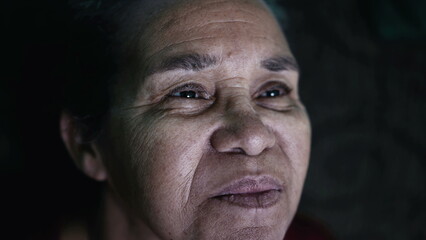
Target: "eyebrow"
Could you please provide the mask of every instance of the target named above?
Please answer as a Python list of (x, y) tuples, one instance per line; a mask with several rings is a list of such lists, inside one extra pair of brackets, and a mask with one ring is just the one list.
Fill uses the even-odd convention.
[[(186, 54), (178, 56), (171, 57), (166, 59), (156, 66), (151, 68), (147, 69), (147, 75), (152, 75), (152, 74), (175, 70), (198, 71), (217, 65), (219, 62), (218, 57), (207, 54), (201, 54), (196, 53), (192, 54)], [(289, 56), (281, 56), (277, 57), (273, 57), (262, 61), (261, 66), (266, 69), (273, 72), (277, 72), (286, 70), (290, 70), (299, 71), (298, 65), (296, 61), (293, 57)]]
[(148, 75), (152, 75), (152, 74), (175, 70), (180, 70), (178, 69), (189, 71), (200, 71), (207, 68), (217, 65), (219, 61), (217, 57), (211, 55), (205, 54), (200, 54), (194, 53), (196, 54), (188, 54), (177, 56), (172, 57), (164, 60), (158, 66), (151, 68), (153, 69), (148, 69)]
[(289, 56), (279, 56), (277, 57), (273, 57), (262, 61), (261, 63), (262, 67), (268, 70), (273, 72), (277, 72), (287, 70), (299, 71), (299, 67), (296, 60), (293, 57)]

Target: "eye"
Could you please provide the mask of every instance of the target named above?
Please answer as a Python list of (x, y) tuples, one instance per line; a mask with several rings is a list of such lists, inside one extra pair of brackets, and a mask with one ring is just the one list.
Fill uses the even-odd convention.
[(208, 95), (206, 91), (205, 91), (203, 87), (197, 84), (191, 84), (186, 84), (182, 86), (176, 88), (170, 92), (169, 96), (172, 97), (180, 98), (199, 99), (208, 99)]
[(276, 90), (269, 90), (264, 92), (260, 94), (260, 97), (276, 97), (281, 95), (283, 94), (279, 91), (281, 90), (274, 89)]
[(197, 92), (193, 91), (179, 91), (181, 92), (176, 92), (171, 95), (171, 96), (175, 97), (188, 98), (199, 98), (199, 96)]
[(277, 82), (270, 84), (265, 85), (267, 86), (262, 87), (263, 91), (262, 89), (257, 98), (273, 98), (285, 96), (289, 94), (290, 94), (291, 90), (288, 86), (282, 83), (275, 83)]

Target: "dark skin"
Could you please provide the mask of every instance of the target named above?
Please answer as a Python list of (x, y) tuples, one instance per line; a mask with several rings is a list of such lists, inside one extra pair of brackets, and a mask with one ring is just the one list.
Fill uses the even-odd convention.
[[(107, 187), (103, 237), (107, 239), (282, 239), (296, 211), (305, 178), (309, 158), (311, 130), (307, 114), (298, 96), (298, 72), (288, 45), (277, 22), (261, 1), (227, 0), (223, 1), (203, 0), (176, 1), (152, 18), (144, 32), (136, 32), (133, 43), (123, 47), (122, 52), (137, 54), (136, 61), (123, 67), (114, 93), (112, 110), (104, 130), (99, 138), (83, 148), (69, 116), (64, 113), (61, 123), (63, 139), (76, 162), (87, 175), (99, 181), (105, 181)], [(136, 7), (131, 22), (137, 26), (146, 20), (139, 20)]]

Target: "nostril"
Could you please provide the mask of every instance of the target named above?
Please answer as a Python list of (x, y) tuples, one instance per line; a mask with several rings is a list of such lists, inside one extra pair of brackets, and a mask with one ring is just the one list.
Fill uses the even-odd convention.
[(245, 151), (241, 148), (232, 148), (230, 151), (230, 153), (245, 154)]

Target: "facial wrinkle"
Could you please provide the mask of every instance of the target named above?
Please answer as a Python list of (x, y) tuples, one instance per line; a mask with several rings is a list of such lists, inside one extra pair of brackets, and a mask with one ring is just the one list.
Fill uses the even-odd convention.
[[(137, 149), (135, 152), (135, 156), (131, 156), (135, 159), (142, 155), (144, 151), (144, 147), (152, 147), (147, 138), (143, 137), (146, 132), (154, 132), (153, 129), (149, 129), (154, 125), (150, 123), (159, 115), (165, 115), (160, 112), (162, 111), (157, 110), (149, 115), (148, 119), (143, 115), (146, 115), (145, 112), (141, 112), (131, 117), (125, 124), (130, 127), (131, 137), (130, 142), (131, 146), (133, 146)], [(140, 166), (137, 163), (134, 167)], [(138, 163), (141, 161), (136, 161), (134, 162)], [(149, 128), (145, 127), (149, 125)]]
[(184, 14), (180, 17), (177, 19), (182, 18), (186, 18), (186, 17), (191, 15), (195, 12), (200, 10), (204, 8), (206, 8), (212, 5), (219, 5), (225, 3), (233, 3), (228, 0), (229, 1), (224, 0), (226, 1), (216, 1), (200, 4), (202, 5), (198, 5), (191, 10), (187, 11), (185, 11), (185, 14)]
[(251, 101), (250, 97), (245, 94), (235, 94), (233, 95), (228, 97), (225, 104), (225, 111), (232, 116), (236, 116), (235, 115), (239, 118), (244, 116), (245, 117), (254, 117), (253, 114), (258, 118), (258, 114), (251, 103)]
[(257, 25), (254, 23), (249, 21), (241, 20), (228, 20), (224, 21), (214, 21), (208, 22), (204, 24), (197, 26), (192, 27), (186, 30), (189, 31), (190, 31), (197, 28), (203, 28), (209, 25), (216, 24), (231, 24), (233, 23), (240, 24)]
[[(241, 9), (237, 9), (234, 11), (250, 15), (251, 17), (255, 17), (257, 19), (255, 20), (260, 20), (260, 17), (249, 11), (248, 11)], [(189, 13), (187, 13), (183, 15), (178, 17), (179, 18), (174, 18), (169, 21), (173, 21), (173, 23), (175, 23), (182, 19), (186, 19), (189, 15)], [(159, 32), (160, 32), (168, 28), (170, 28), (170, 24), (166, 23), (164, 23), (158, 31)], [(223, 13), (223, 11), (209, 11), (209, 14)], [(195, 9), (193, 12), (196, 11)]]
[[(149, 103), (144, 105), (153, 105), (157, 103), (168, 93), (178, 86), (188, 81), (186, 78), (178, 77), (174, 79), (168, 75), (160, 77), (170, 73), (158, 73), (148, 77), (145, 79), (143, 88), (147, 88), (139, 91), (139, 96), (137, 100), (142, 99), (142, 101), (148, 101)], [(179, 69), (174, 71), (180, 71)]]
[(152, 57), (156, 55), (160, 54), (168, 49), (172, 47), (175, 47), (182, 44), (194, 41), (205, 40), (214, 39), (218, 37), (202, 37), (185, 40), (181, 41), (171, 44), (169, 44), (162, 48), (156, 51), (147, 57), (145, 61), (149, 62)]
[[(181, 187), (183, 189), (187, 189), (185, 196), (183, 196), (182, 202), (184, 203), (182, 208), (184, 211), (186, 210), (188, 205), (189, 199), (191, 193), (191, 189), (193, 180), (195, 171), (196, 173), (196, 167), (194, 170), (190, 171), (188, 171), (183, 178), (187, 180), (183, 182), (178, 186)], [(197, 165), (198, 167), (198, 162)]]
[[(177, 42), (176, 43), (168, 44), (165, 46), (154, 52), (146, 57), (144, 62), (148, 62), (147, 63), (151, 62), (151, 58), (164, 52), (171, 48), (178, 48), (178, 46), (183, 44), (188, 43), (195, 41), (211, 40), (219, 37), (215, 36), (210, 36), (208, 37), (204, 37), (194, 38)], [(280, 45), (280, 44), (273, 40), (265, 36), (261, 35), (253, 35), (255, 36), (250, 36), (251, 39), (262, 39), (267, 40), (273, 43), (277, 46)], [(140, 51), (145, 52), (149, 46), (145, 45)], [(238, 22), (249, 24), (251, 22), (239, 21), (235, 21)], [(234, 21), (223, 21), (226, 22), (231, 23)], [(145, 73), (143, 77), (146, 77)], [(149, 67), (145, 67), (144, 69), (148, 68)], [(193, 27), (196, 28), (198, 27)]]
[[(181, 19), (187, 18), (188, 16), (192, 16), (194, 12), (198, 11), (203, 8), (202, 5), (210, 5), (228, 2), (229, 1), (220, 1), (218, 2), (214, 2), (204, 3), (200, 6), (201, 5), (197, 5), (190, 10), (185, 11), (185, 13), (180, 15), (180, 16), (171, 15), (171, 17), (169, 16), (168, 20), (162, 22), (162, 26), (159, 28), (158, 29), (159, 32), (163, 31), (165, 29), (170, 27), (170, 24), (168, 23), (172, 22), (170, 21), (177, 22)], [(187, 5), (188, 4), (183, 1), (178, 3), (177, 4)], [(164, 12), (160, 12), (157, 15), (167, 14), (167, 10)]]
[(194, 179), (196, 175), (199, 170), (199, 166), (201, 161), (204, 159), (205, 155), (205, 151), (204, 150), (200, 158), (200, 159), (197, 163), (197, 164), (193, 172), (191, 173), (193, 173), (190, 178), (190, 186), (188, 194), (186, 197), (184, 207), (184, 211), (187, 210), (188, 210), (188, 205), (190, 204), (189, 197), (190, 199), (192, 192), (193, 194), (194, 183)]
[[(217, 84), (218, 88), (222, 88), (227, 87), (225, 88), (230, 88), (234, 87), (239, 88), (246, 86), (248, 84), (244, 84), (244, 82), (248, 81), (248, 80), (242, 77), (236, 76), (232, 76), (234, 77), (229, 77), (216, 81), (216, 86)], [(232, 84), (232, 87), (231, 84), (229, 84), (227, 83), (231, 81), (236, 82)]]

